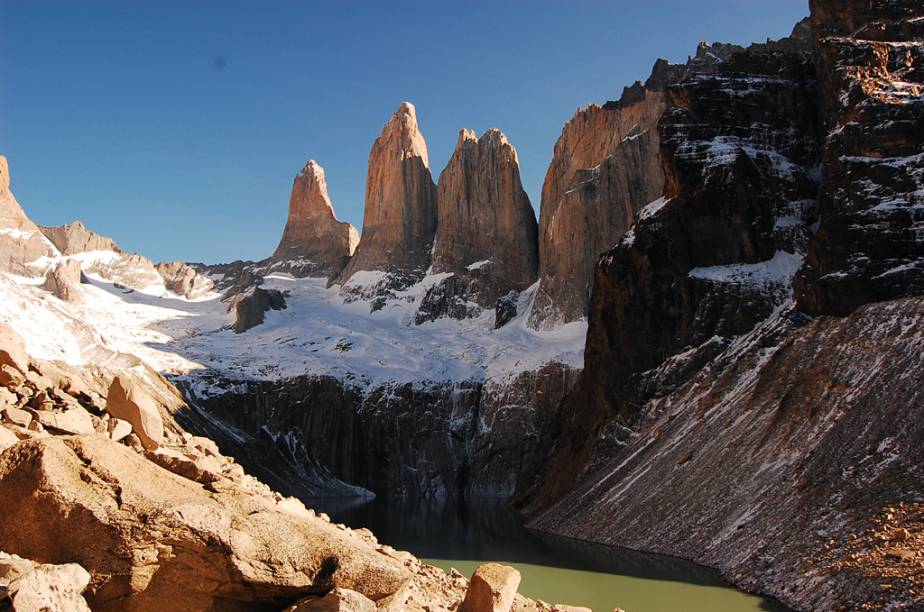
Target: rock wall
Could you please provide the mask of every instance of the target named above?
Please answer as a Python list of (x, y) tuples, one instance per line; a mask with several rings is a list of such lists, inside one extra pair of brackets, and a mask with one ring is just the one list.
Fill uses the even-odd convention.
[(399, 106), (373, 145), (370, 155), (366, 184), (363, 229), (356, 251), (339, 278), (340, 282), (347, 282), (359, 271), (381, 271), (395, 275), (397, 285), (407, 286), (420, 279), (431, 263), (431, 251), (436, 225), (436, 189), (431, 177), (426, 143), (418, 126), (415, 107), (406, 101)]
[(439, 178), (437, 201), (437, 228), (434, 243), (432, 273), (451, 273), (461, 276), (468, 286), (466, 299), (483, 307), (493, 308), (498, 298), (512, 290), (521, 292), (535, 282), (538, 257), (535, 213), (521, 184), (516, 150), (498, 129), (490, 129), (478, 139), (470, 129), (461, 131), (453, 154)]
[[(920, 2), (813, 2), (814, 46), (808, 46), (804, 23), (786, 40), (732, 50), (705, 70), (688, 70), (666, 86), (666, 108), (659, 122), (666, 197), (643, 208), (622, 241), (601, 258), (595, 270), (584, 372), (564, 403), (549, 467), (533, 488), (518, 491), (518, 504), (533, 517), (532, 526), (571, 536), (686, 557), (718, 568), (742, 587), (773, 595), (795, 609), (912, 609), (922, 606), (917, 570), (921, 505), (919, 430), (922, 298), (867, 303), (919, 292), (913, 260), (917, 158), (896, 160), (918, 133), (907, 128), (921, 116), (916, 99), (884, 110), (870, 83), (883, 87), (882, 63), (901, 56), (891, 87), (915, 90), (917, 38), (903, 46), (893, 41), (917, 30)], [(900, 287), (882, 273), (891, 264), (911, 280)], [(860, 165), (842, 148), (850, 143), (866, 153)], [(894, 124), (867, 122), (869, 115), (898, 121)], [(852, 36), (827, 37), (829, 26)], [(882, 47), (864, 37), (888, 37)], [(848, 318), (810, 315), (852, 312)], [(866, 80), (871, 64), (880, 79)]]
[(924, 19), (924, 6), (912, 0), (889, 2), (840, 2), (817, 0), (812, 2), (812, 17), (827, 134), (825, 144), (820, 227), (806, 265), (799, 278), (796, 293), (800, 309), (813, 314), (847, 314), (863, 303), (924, 293)]
[(278, 382), (249, 382), (236, 385), (226, 394), (197, 399), (191, 389), (187, 392), (199, 413), (187, 415), (184, 426), (215, 438), (224, 449), (265, 481), (287, 493), (302, 496), (363, 494), (363, 490), (386, 495), (433, 497), (462, 495), (509, 496), (523, 478), (531, 477), (535, 462), (544, 455), (545, 433), (555, 419), (559, 401), (576, 379), (576, 371), (560, 364), (550, 364), (535, 372), (525, 372), (505, 382), (436, 383), (431, 385), (386, 385), (363, 392), (332, 377), (304, 377)]

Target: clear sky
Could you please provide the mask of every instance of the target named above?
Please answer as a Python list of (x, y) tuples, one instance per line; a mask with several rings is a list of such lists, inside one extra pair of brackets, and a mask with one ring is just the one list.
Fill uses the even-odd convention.
[(519, 151), (523, 183), (538, 211), (540, 186), (561, 128), (579, 106), (618, 98), (624, 86), (646, 78), (656, 57), (683, 62), (701, 40), (746, 43), (784, 36), (808, 11), (806, 0), (590, 0), (361, 2), (163, 0), (93, 1), (0, 0), (0, 153), (9, 157), (14, 192), (35, 222), (54, 225), (80, 218), (91, 228), (155, 260), (218, 261), (264, 258), (274, 250), (284, 225), (292, 179), (308, 159), (315, 158), (326, 170), (330, 194), (339, 217), (361, 228), (366, 164), (372, 142), (401, 100), (414, 102), (429, 151), (435, 181), (451, 154), (459, 128), (501, 128)]

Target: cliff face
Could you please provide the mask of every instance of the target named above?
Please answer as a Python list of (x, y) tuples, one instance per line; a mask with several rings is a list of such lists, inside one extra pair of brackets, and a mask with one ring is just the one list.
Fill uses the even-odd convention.
[[(550, 364), (535, 372), (525, 372), (508, 381), (418, 384), (385, 384), (363, 392), (333, 377), (307, 376), (276, 382), (255, 382), (233, 386), (234, 391), (206, 398), (191, 399), (209, 418), (190, 413), (183, 417), (184, 427), (215, 439), (253, 473), (285, 493), (302, 496), (362, 494), (364, 490), (380, 495), (429, 497), (466, 495), (509, 496), (543, 459), (545, 434), (557, 417), (559, 403), (576, 378), (577, 371), (559, 364)], [(228, 425), (244, 437), (228, 437)]]
[(431, 263), (431, 251), (436, 225), (436, 189), (431, 177), (426, 144), (417, 124), (416, 111), (412, 104), (404, 102), (395, 112), (372, 147), (366, 184), (363, 231), (355, 252), (340, 277), (340, 281), (346, 283), (359, 271), (379, 271), (393, 274), (395, 286), (406, 286), (420, 279)]
[(662, 195), (663, 179), (659, 155), (659, 137), (656, 126), (664, 107), (664, 92), (641, 87), (634, 96), (626, 94), (625, 101), (581, 109), (566, 125), (554, 149), (552, 161), (543, 183), (539, 233), (539, 286), (530, 317), (530, 325), (539, 329), (547, 329), (582, 317), (585, 311), (594, 263), (599, 255), (618, 241), (631, 224), (635, 212)]
[(290, 200), (287, 222), (282, 238), (271, 260), (284, 266), (287, 271), (303, 276), (315, 276), (332, 277), (340, 272), (355, 249), (359, 239), (355, 228), (351, 224), (337, 221), (327, 190), (324, 170), (316, 161), (310, 160), (294, 179)]
[(475, 270), (487, 278), (485, 284), (472, 291), (472, 299), (482, 306), (493, 307), (498, 297), (512, 290), (521, 291), (535, 282), (537, 265), (537, 226), (534, 212), (520, 181), (517, 153), (501, 131), (491, 128), (479, 139), (469, 130), (461, 130), (454, 153), (439, 178), (437, 201), (437, 228), (433, 253), (433, 272), (437, 274), (445, 272), (464, 275)]
[(924, 12), (919, 2), (910, 0), (885, 3), (812, 1), (812, 18), (827, 131), (819, 232), (797, 284), (798, 307), (813, 314), (846, 314), (866, 302), (924, 293), (924, 22), (920, 19)]
[[(920, 90), (916, 88), (920, 2), (813, 2), (814, 47), (803, 24), (783, 41), (734, 50), (704, 71), (688, 70), (666, 86), (666, 108), (658, 124), (666, 196), (638, 212), (634, 227), (596, 264), (584, 369), (551, 436), (554, 457), (536, 488), (520, 491), (520, 502), (533, 516), (533, 526), (567, 535), (682, 556), (718, 567), (738, 584), (776, 596), (796, 609), (915, 608), (923, 604), (913, 568), (921, 498), (920, 449), (914, 443), (924, 399), (920, 395), (921, 298), (868, 303), (922, 292), (917, 274), (918, 243), (914, 241), (920, 170)], [(814, 313), (847, 313), (849, 318), (811, 317)], [(889, 279), (892, 265), (904, 284)], [(885, 36), (889, 42), (881, 45), (866, 38)], [(894, 64), (890, 82), (883, 68)]]
[(10, 189), (10, 176), (9, 167), (6, 157), (0, 155), (0, 271), (27, 276), (42, 276), (45, 268), (28, 265), (43, 257), (51, 257), (57, 254), (54, 247), (43, 235), (38, 228), (27, 216)]

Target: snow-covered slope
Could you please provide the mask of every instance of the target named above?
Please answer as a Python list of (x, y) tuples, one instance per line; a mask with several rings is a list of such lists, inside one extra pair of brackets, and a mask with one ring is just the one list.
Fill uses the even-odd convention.
[(533, 291), (523, 292), (518, 317), (500, 330), (493, 329), (493, 312), (463, 321), (447, 319), (415, 326), (412, 315), (434, 276), (404, 291), (381, 310), (371, 313), (368, 301), (360, 300), (346, 303), (336, 288), (327, 288), (324, 279), (292, 277), (284, 274), (269, 274), (262, 287), (287, 293), (287, 309), (267, 313), (266, 323), (239, 335), (229, 329), (234, 317), (215, 293), (195, 301), (183, 299), (157, 285), (142, 291), (129, 290), (96, 274), (89, 274), (90, 284), (81, 285), (84, 304), (65, 304), (40, 287), (41, 280), (7, 275), (0, 279), (0, 321), (8, 322), (26, 338), (31, 353), (46, 359), (60, 359), (74, 364), (96, 362), (110, 354), (125, 353), (136, 355), (160, 371), (191, 378), (260, 379), (272, 380), (307, 374), (329, 374), (361, 387), (387, 382), (423, 382), (497, 379), (556, 361), (579, 368), (582, 364), (586, 323), (576, 322), (552, 332), (535, 332), (524, 325)]

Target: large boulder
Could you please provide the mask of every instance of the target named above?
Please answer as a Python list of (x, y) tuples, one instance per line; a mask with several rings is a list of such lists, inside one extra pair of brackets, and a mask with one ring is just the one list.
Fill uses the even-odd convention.
[(89, 612), (90, 608), (81, 594), (89, 584), (91, 577), (89, 573), (77, 563), (55, 564), (39, 564), (19, 556), (0, 552), (0, 593), (5, 592), (16, 612), (46, 612), (50, 611), (73, 612)]
[(278, 505), (274, 496), (254, 494), (228, 481), (222, 487), (210, 486), (213, 492), (192, 481), (162, 469), (131, 450), (101, 435), (37, 439), (21, 442), (0, 455), (0, 516), (31, 517), (14, 528), (0, 530), (0, 548), (46, 563), (77, 562), (92, 573), (89, 601), (94, 610), (162, 610), (165, 602), (179, 610), (279, 609), (312, 594), (323, 594), (338, 587), (355, 591), (374, 601), (395, 593), (411, 576), (403, 563), (376, 550), (377, 546), (325, 521), (298, 504)]
[(177, 295), (189, 299), (193, 299), (203, 297), (213, 289), (214, 283), (211, 279), (201, 274), (194, 268), (182, 262), (161, 262), (154, 266), (162, 278), (167, 289)]
[(271, 259), (285, 269), (300, 276), (320, 276), (329, 277), (339, 273), (353, 253), (359, 240), (358, 232), (351, 224), (338, 221), (328, 194), (324, 170), (315, 160), (310, 160), (294, 179), (289, 205), (288, 217), (282, 238)]
[(28, 366), (29, 362), (23, 339), (12, 327), (4, 323), (0, 323), (0, 366), (10, 366), (25, 375), (28, 371)]
[(106, 401), (106, 410), (112, 416), (128, 422), (146, 449), (153, 450), (157, 448), (164, 439), (164, 424), (160, 412), (157, 400), (149, 394), (146, 389), (131, 378), (126, 376), (115, 376), (109, 388)]
[(282, 310), (286, 308), (285, 294), (278, 290), (255, 287), (245, 292), (234, 295), (229, 302), (229, 310), (233, 310), (235, 314), (235, 320), (231, 328), (237, 333), (242, 333), (264, 322), (265, 318), (265, 313), (271, 310)]
[(459, 612), (510, 612), (514, 601), (521, 578), (520, 572), (512, 567), (494, 563), (487, 563), (479, 566), (471, 578), (464, 600), (459, 608)]
[(406, 285), (422, 278), (431, 261), (431, 248), (437, 223), (436, 206), (436, 190), (429, 168), (427, 145), (418, 126), (415, 107), (404, 101), (394, 113), (375, 142), (370, 153), (365, 196), (365, 205), (362, 235), (356, 250), (340, 277), (340, 281), (346, 282), (359, 271), (381, 271), (394, 273), (401, 278), (400, 284)]
[(42, 287), (63, 301), (75, 304), (84, 303), (84, 297), (80, 290), (81, 276), (81, 268), (79, 260), (67, 258), (60, 261), (47, 273)]

